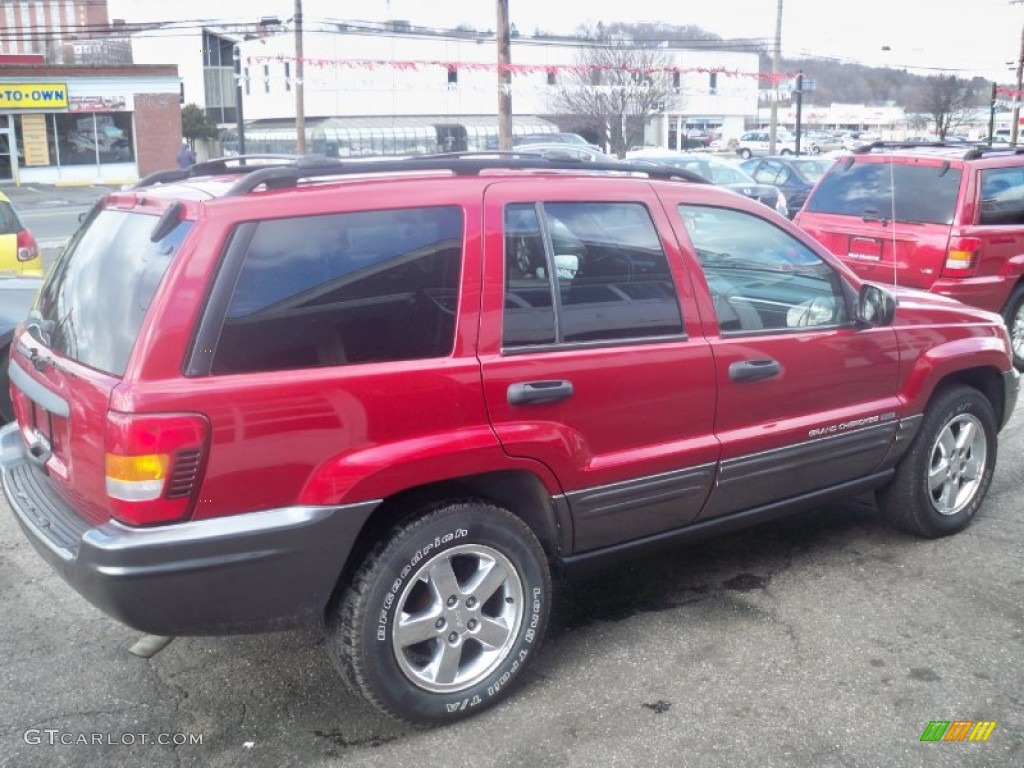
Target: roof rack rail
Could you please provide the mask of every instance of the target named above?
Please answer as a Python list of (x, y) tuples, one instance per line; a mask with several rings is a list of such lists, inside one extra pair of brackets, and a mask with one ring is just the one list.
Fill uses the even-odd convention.
[(130, 187), (134, 189), (185, 180), (192, 177), (224, 175), (277, 166), (293, 165), (305, 156), (281, 154), (248, 154), (218, 158), (194, 164), (184, 169), (170, 169), (158, 171), (147, 175)]
[(959, 150), (963, 151), (963, 159), (968, 160), (978, 159), (988, 154), (1024, 154), (1024, 147), (1018, 147), (1014, 145), (1002, 146), (991, 146), (986, 140), (974, 143), (937, 141), (929, 142), (876, 141), (853, 149), (853, 154), (867, 154), (876, 149), (942, 148)]
[(692, 172), (652, 163), (602, 162), (586, 162), (562, 159), (549, 159), (534, 153), (505, 152), (493, 152), (426, 155), (395, 159), (344, 161), (309, 155), (287, 165), (275, 165), (252, 170), (227, 191), (226, 196), (241, 196), (263, 186), (272, 189), (294, 187), (302, 180), (326, 177), (360, 174), (375, 174), (391, 172), (447, 171), (455, 175), (477, 175), (486, 170), (556, 170), (637, 173), (653, 178), (682, 180), (695, 183), (709, 183), (706, 179)]

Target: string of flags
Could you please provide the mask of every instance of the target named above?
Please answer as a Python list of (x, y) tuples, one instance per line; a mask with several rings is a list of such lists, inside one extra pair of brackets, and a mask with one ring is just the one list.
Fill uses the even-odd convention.
[(431, 60), (420, 61), (400, 60), (297, 57), (285, 54), (265, 55), (247, 56), (245, 60), (247, 66), (274, 63), (293, 63), (300, 61), (306, 66), (319, 69), (363, 69), (367, 70), (390, 69), (400, 71), (419, 71), (430, 68), (441, 68), (451, 71), (481, 71), (506, 72), (511, 75), (552, 74), (566, 73), (583, 74), (598, 72), (618, 71), (640, 76), (658, 74), (678, 75), (695, 74), (714, 74), (726, 77), (750, 78), (776, 85), (796, 76), (792, 73), (777, 73), (747, 72), (721, 67), (636, 66), (594, 63), (578, 64), (505, 64), (478, 62)]

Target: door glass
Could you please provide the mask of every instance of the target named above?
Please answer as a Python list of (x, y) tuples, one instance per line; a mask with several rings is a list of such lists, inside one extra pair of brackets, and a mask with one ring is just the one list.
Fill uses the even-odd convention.
[(773, 224), (752, 214), (731, 209), (681, 205), (679, 211), (688, 231), (709, 287), (721, 331), (723, 335), (805, 328), (809, 326), (836, 326), (849, 320), (840, 277), (829, 265), (798, 240)]

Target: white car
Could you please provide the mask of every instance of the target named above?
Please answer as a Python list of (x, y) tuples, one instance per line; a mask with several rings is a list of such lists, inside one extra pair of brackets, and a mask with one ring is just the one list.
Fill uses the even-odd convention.
[[(739, 138), (736, 148), (737, 154), (744, 159), (757, 155), (761, 156), (772, 154), (770, 150), (770, 134), (768, 130), (748, 131)], [(775, 154), (787, 155), (796, 153), (795, 136), (785, 131), (778, 131), (776, 136), (775, 149)]]

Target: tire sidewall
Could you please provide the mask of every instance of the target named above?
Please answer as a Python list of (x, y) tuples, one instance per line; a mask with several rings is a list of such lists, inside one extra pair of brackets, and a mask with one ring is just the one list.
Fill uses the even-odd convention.
[[(949, 392), (923, 425), (922, 439), (913, 469), (915, 476), (915, 496), (922, 518), (921, 522), (939, 535), (953, 533), (962, 529), (968, 525), (984, 501), (993, 477), (997, 454), (997, 440), (994, 414), (983, 396), (970, 390), (956, 390), (957, 396)], [(973, 415), (985, 430), (986, 462), (981, 482), (969, 504), (954, 515), (943, 515), (934, 508), (928, 483), (928, 476), (933, 448), (938, 437), (951, 421), (965, 414)]]
[[(1012, 342), (1013, 326), (1018, 312), (1024, 302), (1024, 285), (1018, 285), (1011, 294), (1004, 311), (1003, 316)], [(1011, 345), (1011, 351), (1014, 367), (1020, 370), (1024, 370), (1024, 357), (1018, 356), (1013, 350)]]
[[(504, 511), (479, 505), (462, 505), (430, 517), (423, 524), (410, 527), (381, 554), (378, 577), (367, 595), (363, 623), (359, 633), (361, 648), (355, 650), (364, 656), (367, 683), (378, 700), (402, 718), (421, 723), (442, 723), (456, 720), (486, 708), (501, 699), (520, 676), (523, 668), (538, 650), (546, 627), (550, 598), (550, 579), (543, 553), (529, 529), (509, 513), (502, 514), (509, 519), (497, 521), (493, 516)], [(481, 544), (497, 550), (510, 560), (522, 581), (524, 601), (523, 614), (516, 638), (506, 656), (488, 676), (474, 685), (459, 691), (438, 693), (422, 690), (403, 673), (394, 656), (392, 636), (400, 608), (400, 595), (423, 564), (438, 555), (464, 544)]]

